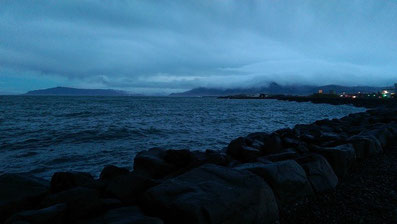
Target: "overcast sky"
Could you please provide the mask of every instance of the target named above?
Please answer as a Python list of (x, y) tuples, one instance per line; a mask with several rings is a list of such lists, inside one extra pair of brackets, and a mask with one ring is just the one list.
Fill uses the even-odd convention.
[(181, 91), (201, 86), (226, 88), (241, 86), (264, 85), (271, 80), (284, 84), (295, 84), (390, 85), (397, 81), (397, 0), (192, 0), (121, 0), (117, 1), (93, 0), (66, 0), (62, 1), (44, 0), (0, 0), (0, 92), (24, 92), (28, 90), (62, 86), (85, 88), (108, 88), (128, 90), (139, 93), (167, 93)]

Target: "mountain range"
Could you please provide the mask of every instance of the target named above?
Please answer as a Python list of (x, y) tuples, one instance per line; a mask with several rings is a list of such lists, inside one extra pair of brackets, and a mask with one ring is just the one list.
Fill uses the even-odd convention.
[(309, 95), (315, 93), (322, 89), (324, 93), (328, 93), (332, 91), (336, 93), (340, 93), (344, 92), (349, 93), (356, 93), (358, 92), (369, 93), (381, 91), (384, 88), (380, 87), (360, 86), (351, 86), (329, 85), (322, 86), (300, 85), (280, 85), (274, 82), (266, 86), (261, 87), (245, 88), (231, 88), (227, 89), (211, 88), (206, 88), (202, 87), (193, 89), (185, 92), (177, 93), (173, 93), (169, 96), (222, 96), (244, 94), (256, 94), (260, 93), (278, 95), (276, 94), (295, 95)]
[(138, 96), (138, 94), (132, 94), (128, 92), (119, 90), (109, 89), (83, 89), (64, 87), (57, 87), (53, 88), (39, 90), (35, 90), (25, 93), (25, 95), (51, 95), (70, 96)]

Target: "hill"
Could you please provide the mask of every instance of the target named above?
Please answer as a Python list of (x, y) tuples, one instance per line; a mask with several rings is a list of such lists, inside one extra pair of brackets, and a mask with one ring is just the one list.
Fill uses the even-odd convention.
[(382, 87), (356, 86), (351, 87), (347, 86), (331, 85), (320, 86), (300, 85), (287, 85), (283, 86), (273, 82), (267, 86), (250, 88), (232, 88), (228, 89), (210, 88), (206, 88), (202, 87), (193, 89), (185, 92), (179, 93), (173, 93), (169, 96), (222, 96), (242, 94), (256, 94), (260, 93), (277, 95), (275, 94), (296, 95), (309, 95), (317, 92), (321, 89), (326, 93), (332, 91), (336, 93), (340, 93), (344, 92), (349, 93), (355, 93), (360, 92), (369, 93), (381, 91)]
[(25, 95), (49, 95), (70, 96), (126, 96), (133, 95), (129, 93), (124, 91), (119, 90), (107, 89), (80, 89), (76, 88), (60, 87), (57, 87), (53, 88), (39, 90), (35, 90), (25, 93)]

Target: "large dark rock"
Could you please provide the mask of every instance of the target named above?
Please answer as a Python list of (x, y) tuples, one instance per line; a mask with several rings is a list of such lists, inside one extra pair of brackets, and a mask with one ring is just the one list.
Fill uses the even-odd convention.
[(298, 157), (300, 155), (292, 149), (288, 149), (284, 152), (278, 153), (269, 155), (267, 156), (260, 157), (256, 160), (260, 162), (264, 160), (269, 161), (276, 162), (281, 161), (294, 159)]
[(302, 198), (304, 198), (313, 194), (313, 191), (308, 180), (304, 170), (296, 161), (292, 160), (287, 160), (274, 163), (267, 164), (257, 163), (247, 163), (239, 165), (234, 169), (241, 170), (246, 170), (251, 172), (263, 178), (270, 185), (280, 202), (284, 204), (296, 201)]
[(259, 148), (265, 155), (277, 153), (281, 152), (283, 149), (282, 141), (279, 135), (275, 133), (270, 134), (264, 133), (254, 133), (247, 135), (246, 139), (249, 141), (251, 146), (255, 148)]
[(105, 166), (103, 170), (101, 172), (100, 176), (100, 180), (104, 181), (108, 181), (114, 178), (119, 176), (128, 174), (129, 172), (130, 171), (126, 168), (122, 168), (112, 165), (107, 165), (109, 166)]
[(156, 179), (165, 178), (171, 178), (182, 174), (192, 169), (207, 163), (215, 164), (224, 166), (228, 166), (231, 160), (231, 158), (225, 153), (221, 151), (207, 150), (204, 152), (200, 151), (180, 150), (167, 150), (156, 148), (149, 149), (151, 150), (141, 152), (135, 157), (134, 164), (134, 172), (141, 174), (141, 175)]
[(285, 137), (281, 140), (283, 141), (283, 146), (284, 146), (288, 149), (292, 148), (297, 152), (302, 153), (306, 153), (310, 150), (308, 150), (308, 145), (306, 142), (302, 141), (299, 139), (295, 137)]
[(97, 215), (97, 213), (101, 211), (103, 206), (101, 201), (99, 197), (99, 192), (93, 189), (81, 187), (77, 187), (71, 189), (54, 194), (49, 195), (42, 201), (41, 206), (47, 207), (58, 204), (62, 203), (66, 204), (68, 208), (68, 212), (70, 220), (78, 220), (78, 219), (92, 216)]
[(356, 160), (356, 156), (354, 148), (351, 144), (343, 144), (345, 145), (341, 145), (333, 147), (317, 147), (314, 151), (324, 156), (330, 164), (332, 167), (335, 173), (339, 178), (343, 178), (347, 173)]
[(235, 159), (239, 160), (243, 162), (254, 162), (258, 157), (271, 154), (278, 153), (283, 151), (282, 141), (279, 135), (275, 134), (276, 133), (270, 134), (264, 133), (258, 132), (260, 133), (253, 133), (244, 138), (240, 137), (230, 142), (227, 148), (227, 154), (231, 156)]
[(99, 183), (95, 181), (93, 177), (88, 173), (82, 172), (57, 172), (52, 176), (51, 183), (51, 192), (55, 193), (77, 187), (97, 188), (99, 187)]
[(153, 148), (146, 151), (139, 152), (136, 156), (134, 160), (134, 171), (141, 173), (143, 175), (153, 178), (162, 178), (174, 172), (178, 169), (176, 166), (166, 161), (165, 162), (166, 150), (158, 148)]
[(196, 161), (198, 161), (199, 166), (200, 165), (208, 163), (223, 166), (228, 166), (231, 161), (231, 159), (225, 152), (212, 150), (206, 150), (204, 153), (199, 151), (196, 151), (192, 152), (194, 156)]
[(317, 192), (324, 192), (334, 190), (338, 182), (338, 178), (335, 174), (332, 168), (324, 157), (320, 155), (316, 154), (312, 154), (310, 155), (306, 155), (295, 160), (302, 166), (305, 171), (313, 189)]
[(129, 204), (133, 204), (139, 201), (143, 195), (146, 190), (153, 186), (157, 185), (157, 182), (147, 177), (137, 174), (135, 172), (128, 174), (124, 175), (120, 175), (112, 179), (107, 183), (106, 188), (106, 192), (111, 195), (119, 199), (124, 202)]
[(319, 125), (313, 124), (307, 125), (309, 124), (299, 124), (294, 127), (295, 135), (301, 139), (302, 140), (311, 143), (320, 137), (322, 131)]
[(229, 144), (227, 148), (227, 154), (233, 157), (234, 159), (245, 162), (250, 162), (254, 161), (259, 157), (264, 155), (262, 151), (260, 149), (249, 146), (249, 144), (244, 137), (240, 137), (231, 141)]
[(181, 169), (186, 168), (193, 164), (195, 160), (195, 158), (191, 151), (185, 149), (181, 150), (174, 150), (170, 149), (172, 150), (166, 150), (166, 152), (164, 156), (164, 161), (174, 166), (178, 169)]
[(366, 130), (360, 133), (360, 135), (365, 136), (372, 136), (376, 138), (381, 144), (382, 148), (383, 147), (387, 146), (388, 142), (393, 136), (393, 135), (389, 129), (390, 128), (386, 125), (378, 125), (374, 126), (369, 128), (371, 129), (367, 130)]
[(44, 194), (48, 191), (49, 187), (49, 182), (43, 179), (35, 177), (30, 175), (24, 174), (4, 174), (0, 176), (0, 205), (13, 201), (29, 198), (36, 197)]
[(173, 179), (169, 179), (159, 185), (148, 190), (145, 195), (145, 206), (151, 214), (160, 217), (168, 223), (210, 223), (214, 224), (221, 223), (273, 223), (278, 220), (278, 210), (274, 195), (270, 187), (259, 177), (247, 171), (240, 171), (211, 164), (207, 164), (190, 171)]
[(62, 204), (57, 204), (50, 207), (45, 208), (37, 210), (33, 210), (23, 211), (18, 213), (14, 215), (5, 222), (5, 224), (11, 224), (16, 223), (27, 222), (33, 224), (60, 224), (64, 223), (65, 217), (66, 208), (67, 208), (66, 204), (60, 203)]
[(355, 150), (356, 156), (358, 160), (363, 160), (369, 157), (383, 152), (383, 150), (381, 145), (379, 141), (373, 136), (367, 135), (369, 136), (361, 135), (355, 135), (348, 139), (348, 143), (349, 141), (353, 146)]
[(138, 207), (123, 207), (115, 209), (107, 211), (104, 216), (104, 220), (106, 224), (162, 224), (163, 222), (162, 220), (158, 218), (145, 216)]
[(24, 174), (4, 174), (0, 176), (0, 222), (4, 221), (7, 218), (14, 213), (23, 209), (29, 209), (43, 196), (48, 192), (49, 188), (49, 182), (43, 179), (35, 177), (30, 175)]

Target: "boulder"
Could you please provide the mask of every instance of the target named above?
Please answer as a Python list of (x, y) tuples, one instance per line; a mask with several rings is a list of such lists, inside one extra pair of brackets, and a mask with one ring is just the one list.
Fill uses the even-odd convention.
[(246, 139), (247, 139), (250, 145), (255, 148), (261, 149), (261, 150), (265, 155), (277, 153), (282, 151), (283, 150), (282, 141), (279, 135), (275, 133), (270, 134), (266, 133), (262, 133), (260, 132), (258, 133), (254, 133), (247, 135)]
[(109, 211), (105, 213), (104, 218), (106, 224), (162, 224), (163, 222), (162, 220), (158, 218), (145, 216), (138, 207), (122, 207), (117, 209), (109, 210)]
[(157, 182), (147, 177), (140, 175), (135, 172), (124, 175), (120, 175), (110, 180), (107, 184), (105, 190), (107, 193), (119, 199), (125, 203), (132, 204), (137, 203), (143, 195), (146, 190), (153, 186), (157, 185)]
[(244, 170), (249, 171), (261, 177), (270, 185), (278, 199), (280, 203), (285, 204), (296, 201), (300, 199), (304, 198), (313, 194), (313, 191), (308, 180), (304, 170), (296, 161), (292, 160), (287, 160), (269, 164), (253, 163), (247, 163), (239, 165), (234, 169), (240, 170)]
[(100, 202), (104, 210), (106, 210), (122, 207), (123, 204), (121, 200), (114, 198), (100, 198), (101, 202)]
[(64, 223), (65, 213), (67, 208), (66, 204), (60, 203), (62, 204), (57, 204), (50, 207), (45, 208), (37, 210), (33, 210), (23, 211), (18, 213), (14, 215), (5, 222), (5, 224), (10, 224), (22, 222), (26, 222), (34, 224), (60, 224)]
[(178, 169), (181, 169), (186, 168), (190, 166), (195, 162), (195, 158), (191, 151), (187, 150), (188, 149), (178, 150), (174, 150), (170, 149), (172, 150), (166, 150), (164, 157), (164, 161), (174, 166)]
[(295, 135), (301, 139), (302, 140), (310, 143), (320, 137), (322, 131), (321, 130), (320, 126), (313, 124), (307, 125), (309, 124), (299, 124), (294, 127), (294, 129)]
[(334, 190), (338, 182), (338, 178), (335, 174), (332, 168), (324, 157), (320, 155), (316, 154), (312, 154), (301, 157), (296, 160), (301, 166), (305, 171), (309, 181), (315, 192), (319, 193)]
[(234, 158), (235, 159), (244, 162), (250, 162), (254, 161), (259, 157), (264, 155), (262, 151), (260, 149), (252, 147), (248, 145), (246, 139), (242, 137), (232, 140), (229, 144), (227, 148), (227, 154)]
[(35, 177), (30, 175), (24, 174), (4, 174), (0, 176), (0, 205), (2, 205), (12, 201), (23, 200), (21, 199), (32, 198), (45, 194), (49, 190), (49, 182), (43, 179)]
[(356, 156), (354, 148), (352, 144), (343, 144), (345, 145), (341, 145), (333, 147), (316, 147), (313, 151), (322, 155), (325, 157), (332, 167), (335, 173), (339, 178), (343, 178), (354, 163), (356, 159)]
[(267, 156), (260, 157), (256, 160), (260, 162), (264, 160), (269, 161), (275, 162), (287, 160), (294, 159), (298, 157), (300, 155), (292, 149), (288, 149), (284, 152), (278, 153), (269, 155)]
[(104, 181), (108, 181), (114, 178), (119, 176), (128, 174), (129, 172), (130, 171), (126, 168), (122, 168), (112, 165), (107, 165), (109, 166), (105, 166), (103, 170), (101, 172), (100, 176), (100, 180)]
[(207, 164), (190, 171), (173, 179), (169, 179), (159, 185), (148, 190), (145, 194), (145, 206), (152, 215), (160, 217), (167, 223), (210, 223), (214, 224), (221, 223), (273, 223), (278, 220), (278, 209), (274, 195), (270, 187), (259, 177), (247, 171), (241, 171), (211, 164)]
[(382, 153), (383, 151), (382, 147), (379, 141), (373, 136), (367, 135), (369, 136), (361, 135), (355, 135), (348, 139), (347, 141), (353, 145), (356, 154), (356, 158), (359, 160), (363, 160), (371, 156)]
[(30, 209), (43, 196), (48, 192), (49, 188), (49, 182), (43, 179), (35, 177), (30, 175), (24, 174), (4, 174), (0, 176), (0, 222), (2, 222), (7, 218), (14, 213), (23, 209)]
[(223, 166), (228, 166), (231, 161), (231, 159), (226, 153), (218, 151), (212, 150), (206, 150), (205, 153), (205, 163), (209, 163), (218, 165)]
[(95, 181), (91, 174), (83, 172), (57, 172), (52, 176), (51, 183), (51, 192), (56, 193), (73, 188), (78, 187), (97, 188), (99, 187), (99, 183)]
[(146, 151), (139, 152), (135, 157), (134, 162), (134, 171), (141, 173), (143, 175), (153, 178), (162, 178), (176, 171), (177, 167), (174, 165), (165, 161), (166, 150), (158, 148), (153, 148)]
[(372, 127), (369, 128), (369, 130), (362, 131), (360, 134), (360, 135), (365, 136), (372, 136), (376, 138), (381, 144), (382, 148), (383, 147), (387, 146), (388, 142), (388, 140), (392, 138), (393, 136), (392, 132), (389, 129), (387, 125), (385, 125), (381, 124), (383, 125), (376, 125)]
[(275, 134), (276, 133), (271, 134), (259, 132), (257, 133), (253, 133), (244, 138), (240, 137), (230, 142), (227, 148), (227, 154), (240, 161), (245, 162), (254, 162), (258, 157), (271, 154), (278, 153), (283, 151), (282, 141), (279, 135)]
[(99, 192), (93, 189), (81, 187), (77, 187), (71, 189), (54, 194), (49, 195), (42, 201), (41, 206), (47, 207), (61, 203), (65, 203), (68, 208), (69, 220), (77, 220), (81, 218), (89, 217), (95, 215), (102, 210), (103, 205), (99, 197)]

